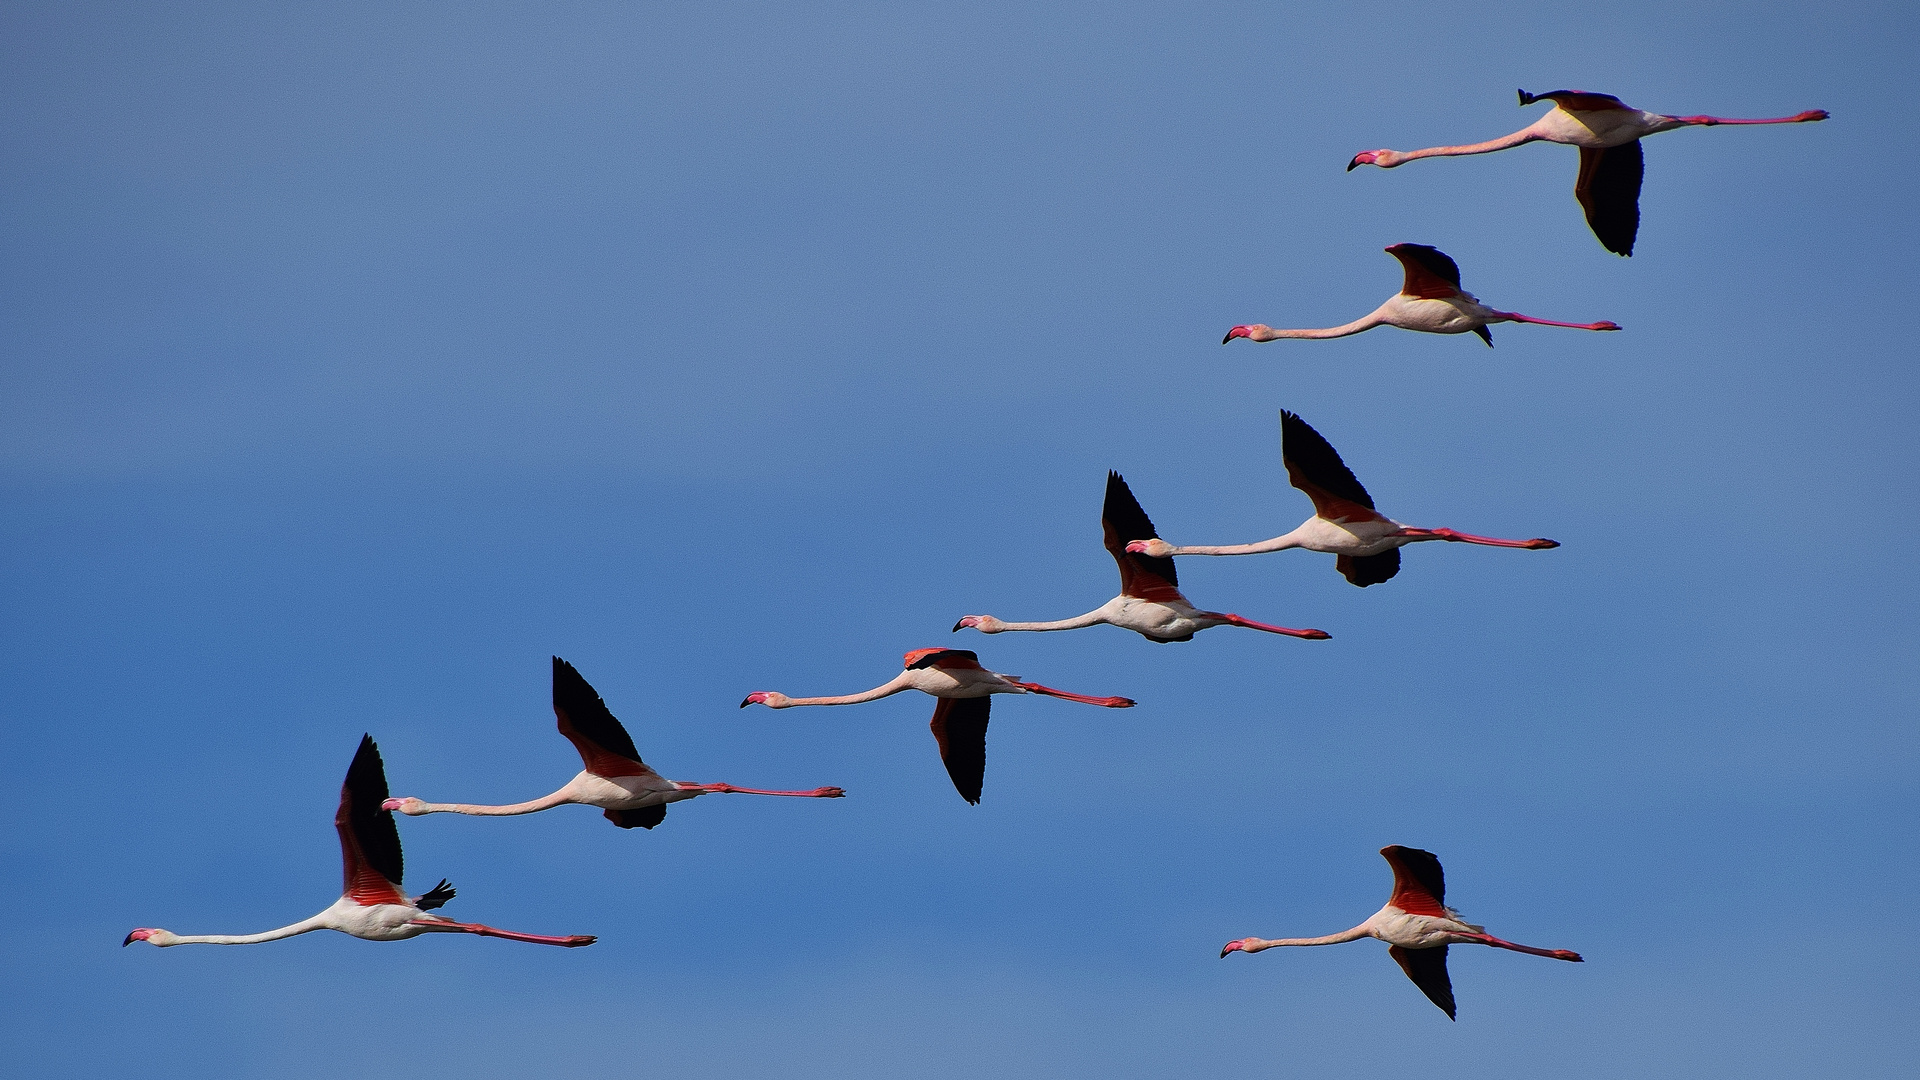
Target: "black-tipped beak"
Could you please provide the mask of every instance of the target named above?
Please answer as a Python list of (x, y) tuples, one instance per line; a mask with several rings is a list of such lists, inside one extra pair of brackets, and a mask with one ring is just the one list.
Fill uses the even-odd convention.
[(1229, 344), (1233, 337), (1230, 331), (1228, 334), (1223, 337), (1222, 342), (1223, 345)]
[(135, 938), (133, 933), (129, 933), (123, 941), (123, 948), (131, 944), (131, 943)]
[(751, 703), (751, 696), (747, 697), (740, 704), (740, 708), (747, 708)]
[(965, 620), (964, 618), (955, 623), (950, 632), (956, 632), (964, 626)]
[(1354, 170), (1360, 163), (1358, 156), (1352, 158), (1344, 171), (1349, 172)]

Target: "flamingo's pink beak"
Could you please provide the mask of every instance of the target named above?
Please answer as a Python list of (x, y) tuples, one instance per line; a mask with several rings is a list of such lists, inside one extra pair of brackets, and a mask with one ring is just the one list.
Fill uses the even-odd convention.
[(1132, 541), (1127, 545), (1126, 550), (1130, 553), (1144, 553), (1146, 549), (1147, 541)]
[(744, 708), (751, 704), (761, 703), (765, 703), (768, 695), (767, 692), (755, 692), (750, 694), (741, 702), (740, 707)]
[(123, 947), (130, 945), (133, 941), (140, 940), (145, 941), (151, 936), (152, 930), (145, 928), (141, 928), (131, 931), (123, 941)]
[(387, 811), (398, 811), (403, 804), (403, 800), (398, 798), (389, 798), (381, 803), (381, 809)]
[(950, 632), (956, 632), (962, 628), (973, 628), (978, 626), (978, 616), (966, 616), (957, 621)]
[(1251, 332), (1249, 327), (1245, 325), (1238, 325), (1231, 328), (1223, 338), (1222, 342), (1223, 346), (1235, 338), (1239, 338), (1250, 337)]
[(1244, 950), (1244, 940), (1235, 940), (1227, 943), (1221, 950), (1220, 957), (1225, 958), (1229, 953)]
[(1351, 171), (1360, 165), (1365, 164), (1376, 164), (1376, 152), (1369, 151), (1358, 154), (1353, 157), (1346, 168), (1346, 171)]

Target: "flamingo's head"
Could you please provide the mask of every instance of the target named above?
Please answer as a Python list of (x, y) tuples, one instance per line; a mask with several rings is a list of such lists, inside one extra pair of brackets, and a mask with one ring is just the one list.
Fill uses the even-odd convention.
[(123, 948), (136, 940), (145, 941), (159, 947), (165, 947), (177, 943), (177, 936), (163, 929), (151, 928), (137, 928), (130, 932), (123, 941)]
[(1246, 324), (1232, 327), (1222, 339), (1223, 345), (1229, 343), (1236, 338), (1245, 338), (1256, 342), (1272, 340), (1271, 328), (1263, 324)]
[(382, 810), (398, 812), (410, 816), (416, 816), (427, 813), (426, 804), (417, 798), (406, 797), (404, 798), (390, 798), (384, 801), (381, 806)]
[(1241, 951), (1253, 951), (1248, 948), (1250, 939), (1237, 939), (1227, 943), (1222, 949), (1219, 957), (1224, 958), (1232, 952)]
[(1138, 540), (1128, 543), (1126, 550), (1130, 553), (1142, 554), (1151, 557), (1170, 557), (1174, 550), (1173, 546), (1158, 538), (1143, 540)]
[(762, 704), (775, 709), (787, 707), (790, 703), (790, 699), (785, 695), (778, 692), (755, 692), (748, 695), (742, 702), (740, 707), (744, 708), (751, 704)]
[(1386, 149), (1373, 151), (1363, 152), (1354, 156), (1346, 167), (1349, 172), (1363, 164), (1370, 164), (1385, 168), (1393, 168), (1409, 159), (1405, 154)]
[(952, 629), (953, 633), (963, 628), (974, 628), (983, 633), (990, 634), (999, 632), (1004, 628), (1001, 621), (990, 615), (969, 615), (958, 620)]

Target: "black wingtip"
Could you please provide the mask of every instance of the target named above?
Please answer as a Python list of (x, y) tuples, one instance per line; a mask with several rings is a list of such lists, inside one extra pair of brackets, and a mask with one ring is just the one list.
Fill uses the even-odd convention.
[(1531, 104), (1538, 100), (1537, 96), (1531, 95), (1522, 89), (1518, 89), (1517, 93), (1519, 101), (1519, 105), (1523, 107)]
[(1482, 339), (1489, 348), (1493, 347), (1493, 343), (1490, 331), (1486, 326), (1475, 327), (1473, 332)]

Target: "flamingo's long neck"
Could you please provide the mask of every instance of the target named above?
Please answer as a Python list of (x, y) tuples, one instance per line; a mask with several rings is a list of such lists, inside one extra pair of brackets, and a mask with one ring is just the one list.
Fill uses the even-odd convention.
[(250, 935), (173, 935), (173, 940), (169, 944), (201, 943), (223, 945), (238, 945), (259, 943), (291, 937), (317, 930), (332, 928), (332, 922), (326, 918), (325, 912), (285, 927)]
[(793, 706), (812, 705), (838, 705), (862, 703), (886, 697), (912, 688), (910, 673), (902, 672), (899, 676), (880, 686), (867, 691), (851, 695), (801, 698), (788, 698), (788, 704)]
[(1255, 342), (1281, 339), (1328, 339), (1354, 335), (1386, 323), (1384, 308), (1355, 321), (1337, 327), (1310, 329), (1269, 329), (1250, 335)]
[(1051, 631), (1076, 629), (1105, 623), (1104, 608), (1070, 619), (1045, 622), (1012, 622), (996, 619), (995, 631)]
[(422, 808), (413, 812), (417, 815), (430, 813), (447, 812), (477, 816), (514, 816), (537, 812), (572, 801), (570, 791), (565, 788), (555, 793), (522, 803), (499, 805), (422, 803)]
[(1301, 543), (1299, 538), (1300, 530), (1296, 530), (1285, 535), (1256, 543), (1218, 546), (1179, 546), (1173, 548), (1171, 555), (1195, 555), (1226, 556), (1262, 553), (1299, 547)]
[(1345, 943), (1369, 936), (1370, 922), (1338, 933), (1321, 937), (1266, 940), (1258, 940), (1258, 948), (1245, 951), (1259, 951), (1267, 948), (1287, 946), (1315, 946)]
[(1463, 145), (1431, 147), (1407, 152), (1396, 156), (1403, 160), (1442, 156), (1466, 156), (1494, 152), (1538, 140), (1542, 137), (1536, 133), (1533, 125), (1512, 134), (1483, 142)]

